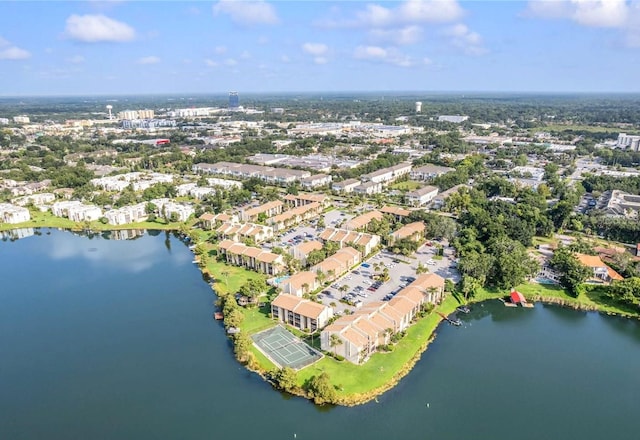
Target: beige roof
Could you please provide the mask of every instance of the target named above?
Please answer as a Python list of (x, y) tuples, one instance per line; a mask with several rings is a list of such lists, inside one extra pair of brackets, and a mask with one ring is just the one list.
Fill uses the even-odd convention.
[(211, 213), (204, 213), (198, 218), (201, 220), (210, 221), (214, 219), (215, 217), (215, 215)]
[(311, 289), (315, 284), (317, 278), (316, 274), (310, 271), (303, 271), (305, 272), (300, 272), (292, 276), (283, 283), (286, 284), (290, 284), (295, 289), (299, 289), (306, 283)]
[(422, 291), (416, 287), (409, 286), (401, 290), (396, 296), (404, 297), (410, 300), (415, 303), (420, 304), (424, 301), (425, 297)]
[(353, 326), (373, 339), (377, 338), (379, 333), (379, 329), (375, 326), (367, 319), (359, 319), (354, 322)]
[(280, 201), (276, 200), (277, 201), (272, 201), (256, 207), (245, 210), (244, 213), (247, 216), (253, 216), (267, 211), (271, 209), (276, 208), (283, 205), (284, 204)]
[(272, 303), (272, 305), (288, 310), (313, 319), (317, 319), (327, 307), (321, 304), (313, 302), (309, 300), (297, 297), (297, 296), (285, 294), (281, 294), (276, 297)]
[(415, 307), (416, 303), (404, 297), (397, 295), (388, 302), (390, 307), (396, 310), (403, 316), (410, 314)]
[(225, 239), (226, 240), (222, 240), (218, 245), (218, 248), (227, 250), (228, 249), (236, 243), (231, 240)]
[(299, 314), (313, 319), (317, 319), (326, 309), (326, 306), (321, 304), (306, 300), (305, 300), (296, 307), (294, 311)]
[(362, 228), (366, 226), (374, 219), (380, 220), (383, 218), (383, 214), (380, 211), (374, 210), (353, 218), (346, 223), (346, 227), (349, 229), (358, 229)]
[(294, 310), (299, 303), (300, 298), (296, 296), (287, 294), (280, 294), (272, 301), (272, 305), (288, 310)]
[(425, 231), (426, 226), (423, 222), (415, 222), (406, 225), (402, 227), (393, 233), (394, 237), (398, 239), (401, 239), (409, 237), (416, 233)]
[(334, 233), (335, 231), (336, 230), (332, 228), (328, 228), (321, 232), (321, 233), (319, 236), (320, 239), (325, 240), (329, 240)]
[(311, 251), (318, 250), (322, 249), (322, 245), (319, 241), (313, 240), (312, 241), (304, 242), (296, 246), (295, 247), (296, 251), (304, 255), (308, 255)]
[(383, 213), (390, 214), (406, 217), (412, 212), (410, 211), (400, 207), (394, 206), (385, 206), (379, 210)]
[(255, 258), (258, 260), (262, 262), (268, 263), (272, 263), (276, 261), (280, 256), (280, 255), (269, 252), (262, 252)]
[(261, 254), (263, 253), (262, 249), (257, 248), (253, 247), (249, 247), (245, 246), (245, 248), (242, 254), (251, 257), (256, 258)]
[(361, 349), (366, 346), (368, 342), (367, 338), (351, 327), (349, 327), (341, 332), (342, 337), (357, 347)]
[(422, 274), (417, 277), (415, 281), (413, 281), (408, 287), (417, 287), (426, 291), (432, 288), (444, 288), (445, 283), (445, 279), (437, 274), (431, 273)]

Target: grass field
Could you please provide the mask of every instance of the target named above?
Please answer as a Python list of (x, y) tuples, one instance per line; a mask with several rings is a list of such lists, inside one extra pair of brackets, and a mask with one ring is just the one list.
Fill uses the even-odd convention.
[(269, 317), (270, 310), (270, 304), (259, 308), (243, 308), (242, 310), (244, 314), (244, 319), (239, 328), (244, 332), (250, 335), (267, 329), (276, 325), (276, 322)]
[(225, 263), (216, 261), (215, 256), (211, 256), (209, 261), (206, 266), (207, 269), (212, 276), (215, 284), (214, 285), (215, 290), (221, 295), (237, 292), (241, 286), (245, 284), (250, 279), (264, 279), (265, 276), (256, 272), (250, 271), (240, 267), (225, 264)]
[(411, 181), (402, 181), (404, 182), (399, 182), (391, 185), (390, 188), (393, 189), (403, 191), (412, 191), (417, 189), (421, 187), (422, 186), (419, 182)]
[[(67, 229), (74, 230), (86, 229), (85, 222), (74, 222), (68, 219), (55, 216), (49, 212), (32, 212), (30, 221), (17, 224), (12, 224), (0, 223), (0, 231), (22, 228), (46, 227)], [(178, 222), (173, 223), (160, 220), (156, 222), (142, 222), (123, 225), (114, 225), (104, 224), (98, 221), (90, 222), (88, 227), (92, 230), (97, 231), (131, 229), (145, 229), (178, 230), (182, 224)]]

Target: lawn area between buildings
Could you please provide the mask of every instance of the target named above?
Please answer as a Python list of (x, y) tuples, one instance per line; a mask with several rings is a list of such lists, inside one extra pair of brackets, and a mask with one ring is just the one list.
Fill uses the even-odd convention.
[(231, 293), (235, 294), (249, 279), (265, 279), (264, 275), (240, 267), (229, 265), (215, 260), (215, 255), (210, 255), (209, 260), (206, 265), (206, 268), (213, 279), (214, 283), (214, 290), (220, 295)]
[(390, 188), (395, 190), (406, 191), (413, 191), (420, 188), (422, 186), (419, 182), (413, 181), (405, 181), (396, 183), (390, 185)]

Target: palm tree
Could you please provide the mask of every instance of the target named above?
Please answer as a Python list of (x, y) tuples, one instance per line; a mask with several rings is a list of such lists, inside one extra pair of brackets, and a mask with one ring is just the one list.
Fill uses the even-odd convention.
[(330, 337), (330, 342), (329, 340), (330, 345), (334, 350), (334, 355), (338, 356), (337, 355), (337, 352), (336, 347), (343, 344), (342, 340), (337, 334), (333, 333)]
[(305, 282), (306, 283), (303, 283), (301, 287), (302, 287), (303, 293), (307, 293), (309, 288), (309, 284)]
[(225, 285), (227, 288), (228, 290), (228, 279), (229, 271), (227, 270), (225, 270), (221, 272), (221, 274), (225, 279)]
[(424, 265), (421, 263), (419, 263), (416, 269), (416, 274), (421, 274), (428, 273), (429, 269)]

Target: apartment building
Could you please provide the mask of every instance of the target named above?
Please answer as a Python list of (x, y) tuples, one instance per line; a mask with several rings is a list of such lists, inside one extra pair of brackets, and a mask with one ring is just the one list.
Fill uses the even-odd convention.
[(332, 308), (292, 295), (284, 294), (280, 294), (274, 300), (271, 305), (271, 313), (273, 318), (280, 322), (285, 323), (303, 331), (313, 332), (324, 327), (333, 316), (333, 312)]
[(455, 170), (454, 168), (430, 164), (428, 164), (411, 170), (410, 175), (410, 180), (421, 181), (429, 181), (439, 176)]
[(53, 215), (60, 217), (66, 217), (70, 220), (77, 222), (90, 221), (95, 221), (102, 217), (102, 212), (99, 207), (92, 205), (85, 205), (78, 201), (61, 201), (53, 204), (51, 208)]
[(438, 192), (438, 188), (434, 186), (427, 186), (407, 193), (405, 196), (406, 203), (411, 206), (418, 207), (423, 206), (429, 203), (437, 196)]
[(146, 211), (147, 204), (143, 202), (133, 205), (107, 211), (104, 215), (107, 219), (109, 224), (114, 225), (120, 225), (144, 221), (148, 220), (148, 214)]
[(365, 174), (360, 177), (363, 182), (373, 182), (385, 184), (385, 185), (394, 181), (401, 177), (406, 175), (410, 173), (412, 168), (411, 163), (405, 162), (394, 166), (378, 170), (371, 173)]
[(332, 183), (331, 190), (342, 193), (350, 193), (354, 191), (356, 187), (357, 187), (361, 184), (360, 180), (356, 179), (348, 179), (346, 180)]
[(280, 288), (282, 289), (283, 293), (296, 296), (301, 297), (305, 294), (308, 294), (316, 290), (320, 287), (320, 283), (318, 282), (316, 273), (309, 271), (305, 271), (292, 275), (280, 284)]
[(362, 231), (367, 229), (372, 220), (382, 221), (383, 217), (383, 213), (376, 210), (374, 210), (353, 218), (345, 223), (343, 227), (344, 229), (356, 231)]
[(13, 204), (4, 203), (0, 203), (0, 223), (15, 224), (25, 222), (30, 220), (30, 214), (28, 209), (23, 207), (13, 205)]
[(330, 205), (331, 199), (323, 194), (310, 194), (300, 193), (295, 195), (289, 194), (284, 197), (284, 201), (290, 206), (297, 207), (307, 205), (311, 203), (318, 203), (324, 208)]
[(259, 218), (263, 216), (267, 218), (280, 214), (283, 212), (284, 205), (282, 201), (275, 200), (258, 206), (245, 209), (240, 212), (240, 220), (247, 222), (255, 222), (259, 220)]
[(317, 237), (323, 242), (335, 242), (339, 244), (340, 248), (351, 245), (361, 247), (363, 251), (362, 253), (362, 257), (371, 254), (380, 243), (380, 236), (373, 234), (357, 232), (346, 229), (334, 228), (327, 228)]
[[(393, 334), (406, 330), (425, 303), (437, 304), (442, 300), (444, 293), (444, 279), (436, 274), (421, 274), (415, 281), (395, 295), (393, 299), (388, 302), (373, 302), (365, 305), (353, 314), (341, 317), (324, 329), (321, 334), (321, 346), (323, 350), (333, 352), (351, 362), (358, 364), (366, 361), (376, 351), (379, 346), (389, 344)], [(340, 338), (341, 344), (331, 344), (332, 334)]]
[(277, 231), (285, 230), (303, 221), (312, 219), (321, 214), (323, 208), (321, 204), (317, 202), (311, 202), (311, 203), (293, 208), (273, 217), (267, 219), (267, 222)]
[(225, 258), (227, 263), (242, 267), (262, 273), (275, 276), (283, 272), (284, 268), (284, 262), (282, 256), (254, 247), (246, 246), (243, 244), (234, 242), (230, 240), (222, 240), (218, 246), (218, 250)]
[(272, 227), (251, 223), (240, 223), (228, 221), (221, 224), (216, 230), (218, 237), (238, 242), (246, 240), (253, 240), (254, 243), (261, 243), (272, 238), (273, 236), (273, 229)]
[(352, 247), (344, 247), (333, 255), (328, 257), (324, 260), (312, 268), (312, 271), (323, 274), (326, 281), (332, 281), (340, 276), (361, 261), (361, 253)]
[(321, 187), (331, 184), (332, 176), (325, 174), (317, 174), (301, 179), (299, 184), (304, 188), (310, 190)]
[(389, 239), (390, 244), (391, 244), (399, 240), (407, 239), (419, 242), (423, 242), (426, 228), (425, 224), (422, 222), (415, 222), (403, 226), (399, 229), (390, 234)]

